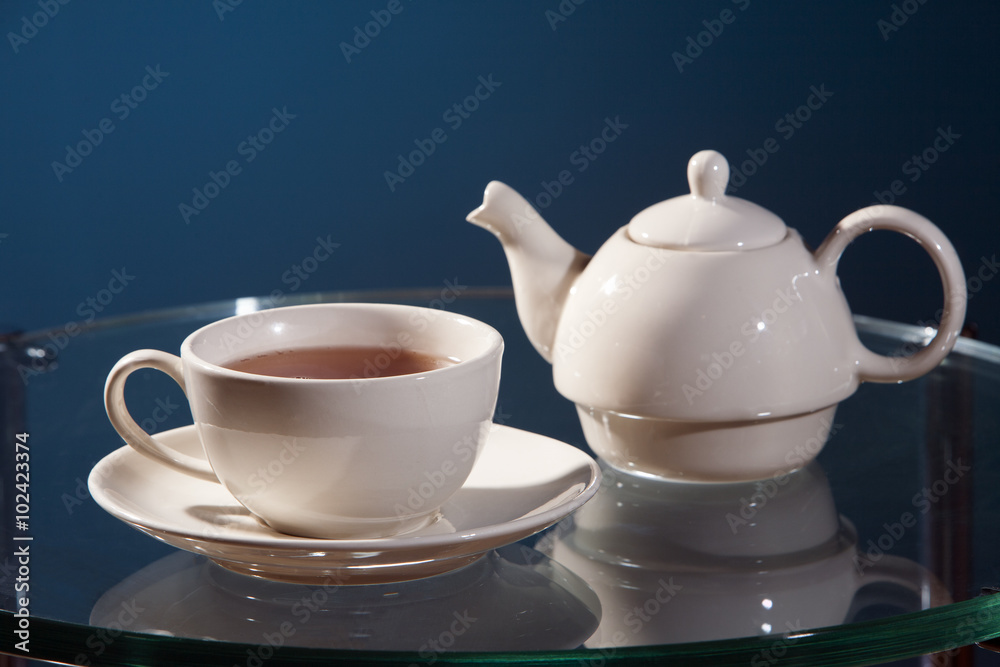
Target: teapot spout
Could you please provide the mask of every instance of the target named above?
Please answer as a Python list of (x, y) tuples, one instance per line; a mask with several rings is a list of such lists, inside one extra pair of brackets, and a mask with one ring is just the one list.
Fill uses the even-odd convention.
[(498, 181), (491, 181), (486, 187), (483, 204), (468, 215), (467, 220), (493, 233), (500, 240), (509, 263), (518, 314), (529, 340), (540, 354), (551, 363), (556, 329), (570, 288), (591, 257), (578, 251), (558, 235), (541, 217), (528, 201), (507, 185)]

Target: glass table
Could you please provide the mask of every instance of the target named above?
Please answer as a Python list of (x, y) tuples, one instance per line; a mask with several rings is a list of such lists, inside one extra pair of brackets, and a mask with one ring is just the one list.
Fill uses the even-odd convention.
[[(100, 459), (123, 445), (104, 414), (103, 383), (114, 361), (135, 348), (156, 348), (176, 353), (185, 335), (212, 320), (273, 305), (266, 299), (242, 299), (7, 336), (2, 339), (3, 434), (0, 599), (4, 654), (75, 664), (128, 665), (512, 664), (634, 665), (670, 662), (687, 665), (872, 664), (932, 653), (931, 664), (991, 664), (990, 640), (1000, 635), (1000, 595), (988, 594), (1000, 581), (1000, 540), (994, 522), (1000, 510), (1000, 349), (964, 338), (945, 362), (925, 378), (900, 385), (865, 385), (837, 409), (827, 444), (816, 462), (797, 472), (750, 484), (701, 485), (658, 482), (604, 468), (599, 494), (574, 515), (532, 537), (486, 554), (463, 569), (421, 580), (360, 586), (281, 583), (235, 574), (199, 554), (176, 550), (114, 519), (89, 498), (87, 475)], [(449, 309), (486, 321), (499, 330), (507, 342), (496, 422), (556, 438), (588, 452), (573, 406), (554, 391), (549, 366), (533, 351), (519, 324), (509, 289), (473, 288), (456, 295), (447, 290), (310, 294), (286, 298), (282, 304), (340, 301), (395, 302)], [(126, 388), (130, 409), (147, 431), (159, 434), (191, 422), (180, 387), (153, 370), (134, 375)], [(857, 324), (865, 343), (879, 353), (900, 353), (928, 338), (923, 329), (858, 317)], [(15, 474), (31, 469), (27, 487)]]

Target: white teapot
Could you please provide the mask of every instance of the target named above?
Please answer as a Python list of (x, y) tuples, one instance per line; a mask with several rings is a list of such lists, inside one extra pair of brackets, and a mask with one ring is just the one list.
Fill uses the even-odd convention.
[[(912, 211), (894, 206), (871, 206), (843, 218), (814, 253), (807, 248), (799, 234), (771, 212), (746, 200), (725, 195), (730, 166), (716, 151), (700, 151), (687, 164), (691, 193), (649, 206), (621, 228), (590, 258), (561, 239), (522, 196), (498, 180), (488, 184), (483, 203), (467, 219), (493, 232), (503, 245), (510, 267), (519, 317), (531, 343), (553, 366), (555, 387), (576, 405), (587, 441), (599, 456), (616, 468), (668, 478), (713, 481), (760, 479), (800, 468), (816, 455), (826, 438), (837, 405), (863, 382), (903, 382), (929, 372), (951, 351), (961, 330), (966, 308), (965, 280), (960, 261), (950, 242), (934, 224)], [(835, 270), (842, 252), (859, 234), (886, 228), (914, 238), (933, 257), (944, 287), (943, 315), (937, 332), (926, 347), (909, 357), (887, 357), (869, 351), (859, 340)]]

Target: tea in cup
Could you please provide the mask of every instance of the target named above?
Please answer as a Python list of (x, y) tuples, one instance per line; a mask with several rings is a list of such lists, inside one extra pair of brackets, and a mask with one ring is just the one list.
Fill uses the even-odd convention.
[[(381, 538), (418, 530), (434, 521), (441, 506), (464, 484), (489, 433), (498, 392), (503, 340), (494, 328), (463, 315), (406, 305), (341, 303), (286, 307), (234, 316), (202, 327), (183, 340), (180, 357), (156, 350), (138, 350), (123, 357), (110, 372), (105, 389), (105, 405), (112, 424), (129, 445), (174, 470), (222, 484), (245, 508), (276, 531), (299, 536), (338, 539)], [(128, 375), (141, 368), (153, 368), (169, 374), (185, 391), (207, 461), (166, 448), (142, 430), (125, 407), (124, 388)]]

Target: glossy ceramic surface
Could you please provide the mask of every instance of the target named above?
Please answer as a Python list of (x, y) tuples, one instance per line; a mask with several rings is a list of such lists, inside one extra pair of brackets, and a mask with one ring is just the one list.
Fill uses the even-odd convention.
[[(158, 539), (186, 551), (203, 554), (234, 571), (282, 581), (343, 584), (373, 583), (429, 577), (467, 565), (489, 550), (527, 537), (553, 524), (585, 503), (597, 490), (600, 475), (596, 463), (582, 451), (553, 439), (502, 426), (494, 426), (465, 484), (447, 501), (432, 524), (402, 536), (374, 539), (311, 539), (278, 533), (255, 518), (218, 484), (165, 467), (126, 446), (113, 452), (96, 465), (88, 478), (92, 498), (111, 515)], [(156, 435), (159, 444), (198, 458), (200, 445), (193, 425)]]
[[(798, 420), (793, 431), (815, 433), (818, 420), (865, 382), (902, 382), (923, 375), (939, 364), (953, 347), (963, 324), (966, 303), (965, 280), (959, 258), (944, 234), (933, 223), (912, 211), (892, 206), (869, 206), (844, 218), (815, 252), (774, 214), (724, 192), (729, 172), (725, 158), (713, 151), (701, 151), (690, 160), (688, 174), (691, 193), (653, 205), (617, 231), (591, 258), (565, 243), (515, 191), (495, 180), (487, 186), (483, 204), (467, 218), (494, 233), (503, 244), (511, 269), (519, 315), (529, 339), (552, 366), (557, 391), (577, 405), (590, 443), (613, 466), (626, 459), (629, 470), (670, 478), (721, 481), (762, 478), (774, 473), (789, 452), (774, 451), (774, 443), (789, 440), (788, 419)], [(926, 347), (909, 356), (886, 357), (869, 351), (859, 340), (835, 270), (849, 242), (875, 228), (893, 230), (915, 239), (933, 257), (944, 287), (940, 326)], [(691, 446), (691, 430), (698, 430), (699, 446)], [(650, 425), (635, 427), (635, 420), (650, 420)], [(676, 446), (684, 452), (659, 453)]]
[[(357, 538), (382, 537), (420, 529), (433, 521), (439, 508), (460, 488), (470, 472), (489, 429), (496, 404), (503, 346), (502, 338), (492, 327), (472, 319), (431, 309), (384, 304), (325, 304), (282, 308), (228, 318), (197, 330), (182, 343), (180, 357), (153, 350), (140, 350), (124, 357), (110, 372), (104, 395), (109, 418), (126, 442), (162, 464), (204, 480), (218, 480), (248, 510), (280, 532), (301, 536)], [(148, 437), (129, 415), (124, 398), (125, 379), (142, 367), (156, 368), (170, 375), (185, 390), (207, 459), (180, 454)], [(333, 380), (272, 377), (228, 370), (226, 364), (274, 350), (361, 345), (379, 350), (369, 362), (376, 376)], [(383, 361), (404, 348), (458, 361), (449, 366), (407, 375), (376, 377)]]
[(867, 562), (851, 521), (838, 514), (825, 474), (816, 462), (796, 472), (753, 483), (699, 485), (633, 476), (606, 468), (603, 489), (560, 530), (549, 535), (537, 546), (578, 574), (596, 590), (605, 612), (599, 629), (588, 641), (588, 646), (639, 645), (661, 642), (677, 643), (729, 636), (769, 635), (849, 622), (866, 608), (910, 599), (913, 612), (925, 605), (938, 606), (952, 602), (941, 581), (914, 561), (891, 555)]

